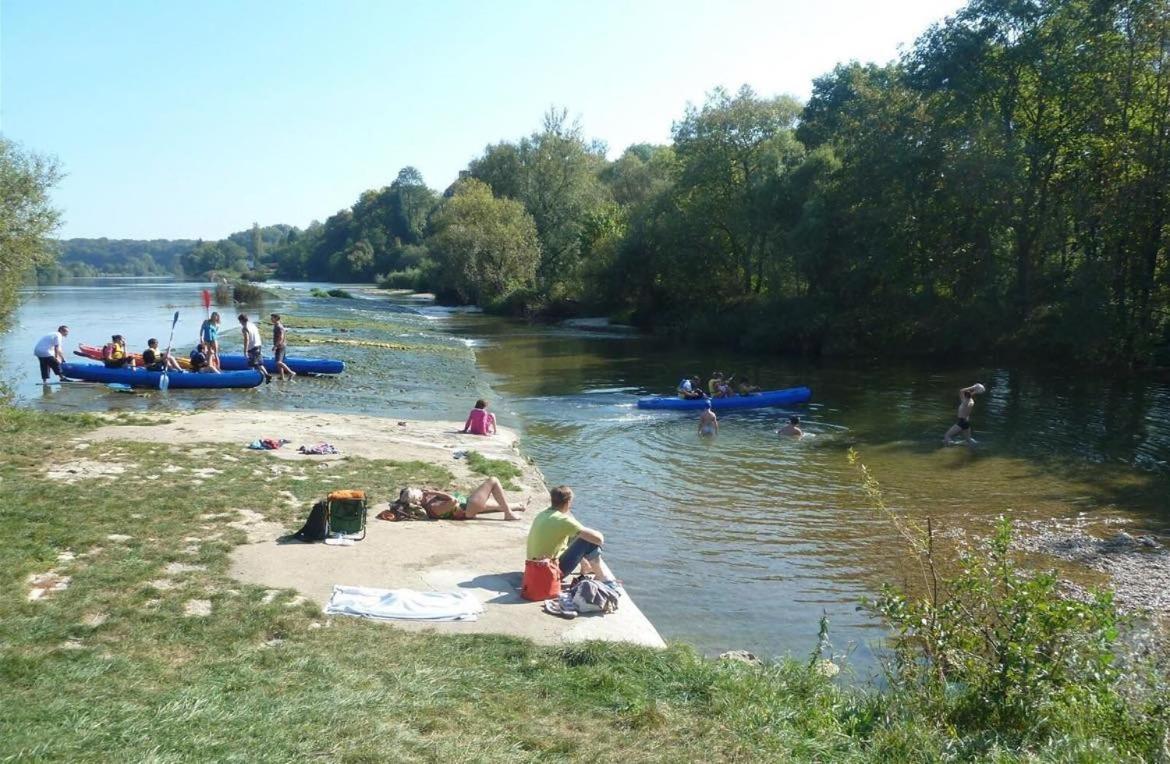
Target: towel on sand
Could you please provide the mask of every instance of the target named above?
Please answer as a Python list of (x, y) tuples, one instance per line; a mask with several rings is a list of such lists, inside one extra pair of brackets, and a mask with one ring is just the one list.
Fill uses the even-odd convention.
[(382, 620), (469, 621), (478, 620), (478, 615), (484, 612), (483, 604), (471, 593), (463, 591), (439, 592), (424, 592), (408, 589), (391, 590), (363, 587), (335, 585), (329, 602), (324, 611), (328, 614), (341, 614)]

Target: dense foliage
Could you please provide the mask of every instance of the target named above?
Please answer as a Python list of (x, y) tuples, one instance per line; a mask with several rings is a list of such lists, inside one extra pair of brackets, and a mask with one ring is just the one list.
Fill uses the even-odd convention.
[(56, 227), (59, 221), (59, 213), (50, 205), (48, 191), (62, 177), (54, 160), (26, 151), (0, 136), (0, 319), (6, 318), (15, 305), (16, 290), (24, 274), (34, 267), (52, 261), (47, 237)]
[(469, 293), (462, 269), (441, 266), (430, 246), (455, 197), (427, 194), (415, 171), (417, 203), (412, 227), (401, 222), (401, 183), (372, 193), (275, 253), (283, 276), (341, 279), (381, 277), (388, 285), (431, 289), (461, 300), (538, 311), (586, 309), (607, 312), (664, 332), (764, 349), (827, 353), (1023, 352), (1087, 362), (1161, 363), (1170, 360), (1170, 16), (1165, 1), (973, 0), (957, 14), (927, 31), (898, 61), (883, 66), (849, 63), (816, 80), (809, 103), (717, 90), (674, 123), (672, 146), (632, 146), (613, 162), (557, 110), (529, 137), (488, 146), (463, 174), (487, 184), (494, 196), (519, 201), (535, 223), (539, 255), (534, 281), (517, 271), (486, 295)]

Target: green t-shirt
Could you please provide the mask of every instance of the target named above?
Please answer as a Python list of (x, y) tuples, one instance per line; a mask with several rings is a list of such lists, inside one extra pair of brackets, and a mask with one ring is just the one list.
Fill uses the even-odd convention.
[(570, 540), (578, 534), (583, 528), (582, 524), (573, 516), (550, 507), (540, 513), (534, 518), (527, 540), (527, 559), (558, 558), (566, 549)]

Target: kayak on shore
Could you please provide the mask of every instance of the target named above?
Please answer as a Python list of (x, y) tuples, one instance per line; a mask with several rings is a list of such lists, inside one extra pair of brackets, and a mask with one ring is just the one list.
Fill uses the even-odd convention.
[(126, 385), (133, 388), (148, 389), (204, 389), (249, 388), (259, 386), (263, 380), (259, 372), (252, 370), (215, 373), (204, 373), (171, 371), (166, 374), (167, 380), (165, 387), (161, 380), (163, 372), (148, 371), (141, 368), (108, 368), (99, 364), (77, 363), (64, 363), (62, 367), (62, 375), (68, 379)]
[[(339, 360), (296, 357), (287, 357), (284, 362), (296, 374), (338, 374), (343, 372), (345, 368), (344, 362)], [(220, 354), (220, 368), (224, 371), (236, 371), (249, 369), (246, 356), (241, 354)], [(98, 361), (102, 360), (101, 347), (83, 344), (74, 353), (79, 356)], [(271, 373), (279, 373), (273, 358), (265, 358), (264, 367)], [(189, 359), (176, 355), (176, 359), (185, 370), (191, 368)], [(142, 363), (141, 354), (129, 354), (140, 367)]]
[(675, 396), (658, 396), (637, 399), (637, 407), (644, 409), (679, 410), (700, 410), (706, 408), (708, 400), (713, 410), (726, 410), (790, 405), (804, 403), (811, 399), (811, 390), (807, 387), (797, 387), (786, 389), (767, 391), (721, 398), (686, 399)]

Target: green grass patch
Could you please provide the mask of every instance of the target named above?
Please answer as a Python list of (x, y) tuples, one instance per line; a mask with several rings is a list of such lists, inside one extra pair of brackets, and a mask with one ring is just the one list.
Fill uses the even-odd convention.
[[(988, 727), (960, 736), (908, 701), (916, 696), (836, 684), (805, 663), (788, 660), (762, 666), (706, 660), (682, 644), (661, 651), (602, 642), (546, 649), (518, 639), (484, 635), (447, 636), (399, 631), (385, 624), (323, 616), (316, 605), (235, 581), (228, 572), (230, 550), (245, 540), (245, 531), (233, 525), (244, 508), (295, 531), (313, 501), (338, 488), (365, 488), (376, 500), (394, 496), (400, 485), (448, 485), (452, 475), (434, 465), (348, 459), (332, 462), (291, 462), (215, 443), (185, 447), (98, 440), (77, 451), (69, 441), (105, 419), (87, 415), (52, 415), (0, 407), (6, 454), (0, 462), (0, 524), (6, 529), (0, 564), (0, 760), (89, 761), (428, 761), (543, 762), (1071, 760), (1155, 760), (1163, 729), (1151, 722), (1128, 738), (1069, 722), (1054, 739), (1009, 746)], [(68, 482), (46, 479), (46, 470), (66, 464), (115, 466), (122, 471)], [(29, 602), (29, 578), (51, 572), (72, 578), (68, 588)], [(207, 605), (208, 616), (187, 616), (188, 608)]]
[(519, 486), (512, 480), (522, 475), (522, 470), (509, 461), (488, 458), (476, 451), (467, 451), (465, 459), (472, 472), (499, 479), (503, 487), (508, 490), (519, 490)]

